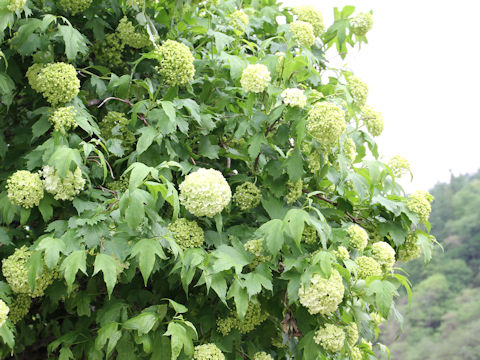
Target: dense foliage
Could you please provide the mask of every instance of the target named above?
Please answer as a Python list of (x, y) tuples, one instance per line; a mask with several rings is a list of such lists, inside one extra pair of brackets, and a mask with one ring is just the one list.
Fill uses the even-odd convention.
[(399, 316), (393, 300), (402, 284), (410, 292), (408, 279), (393, 266), (397, 259), (430, 258), (433, 239), (428, 233), (431, 196), (421, 191), (408, 198), (395, 180), (408, 170), (408, 163), (397, 157), (387, 165), (380, 160), (374, 137), (383, 131), (382, 115), (368, 104), (368, 86), (346, 69), (331, 69), (326, 55), (346, 57), (349, 48), (361, 45), (372, 25), (372, 14), (356, 12), (352, 6), (334, 10), (335, 22), (326, 29), (321, 13), (313, 7), (282, 8), (275, 0), (220, 1), (110, 0), (0, 0), (0, 160), (0, 234), (2, 266), (0, 313), (1, 357), (37, 359), (257, 359), (367, 359), (388, 356), (388, 349), (376, 340), (382, 320)]
[(426, 359), (476, 359), (480, 350), (477, 333), (480, 328), (480, 231), (480, 173), (472, 175), (452, 177), (449, 184), (438, 184), (431, 191), (435, 198), (433, 203), (431, 216), (432, 232), (443, 246), (444, 251), (437, 249), (430, 265), (426, 268), (420, 261), (412, 261), (404, 268), (411, 276), (414, 290), (412, 304), (409, 308), (405, 298), (399, 308), (405, 315), (402, 332), (400, 324), (395, 322), (389, 323), (382, 337), (383, 341), (391, 345), (392, 357), (409, 360)]

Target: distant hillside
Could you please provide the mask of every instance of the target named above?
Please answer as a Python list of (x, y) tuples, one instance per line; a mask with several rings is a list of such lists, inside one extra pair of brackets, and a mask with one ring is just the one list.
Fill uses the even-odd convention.
[(425, 267), (421, 259), (407, 264), (404, 268), (410, 275), (414, 288), (413, 302), (409, 309), (406, 299), (401, 306), (401, 311), (405, 316), (402, 333), (399, 323), (391, 323), (382, 335), (382, 342), (390, 346), (393, 360), (471, 360), (480, 359), (480, 272), (480, 170), (477, 174), (452, 177), (449, 184), (437, 184), (431, 191), (435, 198), (433, 203), (431, 216), (432, 232), (444, 248), (444, 252), (437, 248), (431, 263)]

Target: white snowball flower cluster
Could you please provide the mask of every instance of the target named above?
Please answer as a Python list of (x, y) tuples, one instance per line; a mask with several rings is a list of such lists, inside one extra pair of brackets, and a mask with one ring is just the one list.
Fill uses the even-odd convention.
[(351, 224), (347, 230), (347, 232), (350, 238), (350, 243), (352, 246), (360, 251), (363, 251), (367, 245), (369, 237), (368, 234), (363, 228), (356, 224)]
[(251, 92), (258, 93), (263, 92), (268, 85), (271, 80), (271, 76), (269, 70), (265, 65), (261, 64), (250, 64), (243, 70), (240, 82), (242, 87), (245, 92)]
[(338, 352), (343, 348), (345, 341), (345, 333), (343, 329), (333, 324), (327, 323), (325, 326), (315, 332), (314, 341), (328, 351), (334, 352)]
[(372, 258), (376, 260), (384, 269), (385, 271), (390, 272), (394, 265), (395, 261), (395, 250), (386, 242), (381, 241), (373, 244), (372, 247)]
[(336, 144), (342, 134), (346, 129), (345, 115), (343, 110), (333, 103), (323, 102), (316, 102), (313, 106), (308, 115), (308, 119), (306, 127), (311, 136), (322, 144), (329, 146)]
[(40, 173), (43, 178), (43, 184), (46, 191), (54, 195), (55, 200), (73, 200), (75, 196), (79, 194), (84, 188), (85, 180), (82, 176), (82, 171), (78, 166), (74, 172), (68, 171), (66, 175), (63, 179), (53, 167), (47, 165), (43, 167), (42, 171)]
[(287, 106), (303, 108), (306, 106), (307, 102), (307, 98), (303, 90), (295, 88), (289, 88), (284, 90), (281, 94), (283, 101)]
[(223, 176), (219, 171), (212, 169), (206, 169), (202, 168), (184, 177), (186, 178), (179, 187), (180, 191), (179, 199), (183, 206), (191, 213), (196, 216), (203, 216), (212, 217), (221, 212), (227, 206), (231, 199), (232, 195), (231, 190), (229, 185)]
[(225, 356), (224, 355), (221, 351), (215, 344), (211, 343), (207, 344), (195, 346), (194, 351), (193, 359), (198, 360), (225, 360)]

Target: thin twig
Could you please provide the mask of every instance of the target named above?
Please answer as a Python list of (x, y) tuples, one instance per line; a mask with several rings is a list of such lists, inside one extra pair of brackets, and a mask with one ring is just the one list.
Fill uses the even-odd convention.
[[(328, 199), (319, 194), (314, 194), (314, 196), (336, 207), (338, 207), (338, 203)], [(358, 224), (362, 223), (361, 222), (361, 219), (358, 218), (353, 216), (353, 215), (346, 211), (345, 213), (347, 217), (348, 217), (354, 222)], [(309, 193), (311, 192), (307, 190), (303, 190), (304, 193)]]
[[(231, 158), (229, 157), (228, 156), (226, 160), (227, 164), (227, 168), (230, 169), (231, 167)], [(226, 143), (221, 142), (220, 141), (220, 145), (227, 153), (227, 148), (225, 144)]]
[(105, 192), (108, 192), (114, 195), (115, 198), (118, 199), (118, 194), (117, 192), (104, 187), (100, 185), (96, 187), (99, 189), (100, 189)]
[[(115, 176), (114, 176), (112, 167), (111, 166), (107, 160), (104, 160), (107, 165), (107, 166), (109, 169), (110, 174), (113, 180), (114, 179), (115, 181)], [(100, 157), (98, 156), (89, 156), (88, 159), (91, 160), (96, 159), (100, 159)], [(101, 164), (97, 162), (99, 165)]]
[(133, 105), (130, 101), (129, 99), (123, 99), (116, 97), (109, 97), (105, 99), (98, 105), (98, 108), (101, 108), (107, 101), (112, 100), (117, 100), (125, 103), (132, 107), (133, 107)]

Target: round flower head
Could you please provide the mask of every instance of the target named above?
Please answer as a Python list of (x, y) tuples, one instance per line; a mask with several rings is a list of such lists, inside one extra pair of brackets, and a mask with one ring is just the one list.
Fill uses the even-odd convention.
[(377, 312), (373, 312), (369, 314), (372, 321), (377, 325), (375, 326), (380, 326), (383, 322), (384, 320), (382, 316), (378, 313)]
[(235, 10), (230, 16), (230, 20), (229, 25), (231, 26), (238, 31), (242, 33), (245, 31), (247, 26), (249, 22), (249, 18), (247, 14), (242, 10)]
[(434, 199), (432, 195), (425, 191), (416, 191), (408, 196), (407, 205), (408, 209), (418, 215), (421, 222), (427, 222), (429, 218), (431, 211), (431, 203)]
[(173, 237), (176, 243), (184, 250), (195, 247), (201, 247), (204, 241), (204, 233), (201, 227), (194, 221), (190, 221), (184, 218), (180, 218), (175, 221), (168, 226), (169, 230), (173, 233)]
[(355, 224), (348, 226), (350, 227), (346, 230), (350, 238), (350, 243), (352, 246), (360, 251), (363, 251), (367, 245), (369, 237), (368, 234), (363, 228), (356, 224)]
[(265, 65), (261, 64), (250, 64), (243, 70), (240, 82), (242, 87), (245, 92), (250, 92), (259, 93), (264, 91), (268, 85), (271, 80), (271, 76), (269, 70)]
[(217, 325), (217, 331), (223, 335), (225, 336), (229, 334), (236, 326), (238, 324), (238, 320), (234, 317), (229, 317), (225, 318), (219, 318), (216, 323)]
[(106, 34), (103, 42), (97, 42), (94, 47), (94, 51), (97, 62), (100, 63), (105, 64), (112, 68), (117, 69), (122, 68), (124, 64), (122, 52), (124, 48), (124, 44), (119, 37), (117, 33), (111, 34)]
[(30, 309), (31, 304), (32, 300), (30, 296), (26, 294), (18, 294), (13, 301), (10, 306), (10, 311), (9, 320), (14, 324), (18, 323), (21, 320), (27, 315)]
[(92, 0), (59, 0), (58, 2), (63, 9), (71, 13), (74, 15), (78, 13), (82, 12), (89, 8), (92, 2)]
[(339, 246), (337, 250), (333, 252), (338, 259), (345, 260), (349, 259), (350, 257), (348, 250), (343, 246)]
[(21, 248), (17, 248), (13, 254), (2, 260), (2, 273), (14, 293), (21, 294), (27, 294), (32, 297), (38, 297), (43, 295), (45, 290), (53, 281), (55, 277), (55, 273), (51, 271), (45, 266), (43, 267), (43, 271), (41, 275), (37, 276), (33, 292), (31, 291), (28, 279), (28, 271), (26, 265), (32, 254), (32, 252), (28, 250), (26, 246), (22, 246)]
[(355, 263), (356, 263), (358, 267), (357, 272), (358, 278), (363, 279), (365, 279), (370, 276), (380, 276), (382, 275), (382, 271), (379, 263), (372, 258), (364, 256), (358, 257), (360, 258), (355, 259)]
[(266, 353), (267, 352), (258, 352), (254, 354), (253, 360), (274, 360), (272, 356), (271, 355)]
[(160, 63), (160, 68), (159, 73), (163, 78), (166, 84), (170, 86), (183, 86), (192, 81), (195, 75), (194, 58), (190, 50), (185, 44), (172, 40), (166, 40), (162, 45), (157, 48), (155, 52)]
[(287, 106), (304, 108), (305, 107), (307, 102), (307, 98), (304, 93), (304, 90), (299, 89), (295, 88), (288, 88), (290, 89), (285, 89), (281, 94), (283, 101)]
[(358, 328), (356, 323), (350, 323), (345, 329), (346, 339), (349, 345), (353, 346), (354, 345), (358, 342), (359, 335)]
[(410, 172), (410, 164), (408, 160), (399, 155), (394, 155), (388, 163), (388, 167), (390, 168), (392, 172), (395, 177), (400, 177)]
[(309, 244), (315, 244), (317, 241), (317, 231), (315, 227), (310, 225), (305, 225), (304, 229), (302, 234), (301, 241), (306, 243)]
[(354, 142), (351, 138), (347, 138), (344, 143), (344, 151), (345, 155), (349, 158), (352, 163), (354, 162), (357, 154), (356, 151), (356, 146)]
[(342, 109), (340, 109), (337, 105), (326, 102), (316, 102), (313, 106), (308, 115), (307, 125), (306, 126), (307, 130), (311, 136), (322, 144), (328, 146), (336, 145), (342, 133), (346, 130), (345, 115)]
[(8, 314), (10, 309), (9, 308), (4, 301), (0, 299), (0, 326), (1, 328), (6, 321), (8, 317)]
[(358, 346), (354, 346), (349, 350), (351, 350), (350, 359), (351, 360), (362, 360), (363, 358), (363, 354), (361, 350)]
[(262, 196), (260, 191), (256, 185), (250, 182), (246, 182), (241, 185), (237, 187), (233, 196), (233, 201), (239, 206), (242, 211), (247, 211), (257, 207), (260, 203)]
[(324, 31), (324, 26), (322, 14), (316, 8), (312, 6), (305, 5), (303, 6), (293, 7), (293, 13), (298, 16), (298, 20), (310, 23), (312, 25), (314, 33), (316, 37), (320, 36)]
[(183, 206), (191, 213), (196, 216), (203, 216), (212, 217), (221, 212), (229, 203), (232, 195), (231, 190), (227, 182), (223, 176), (219, 171), (212, 169), (206, 169), (202, 168), (184, 177), (186, 178), (179, 187), (180, 191), (179, 199)]
[(62, 107), (55, 110), (55, 111), (49, 119), (54, 126), (54, 130), (59, 132), (64, 135), (71, 129), (75, 129), (78, 125), (75, 119), (76, 111), (72, 105), (68, 107)]
[(400, 246), (398, 253), (398, 261), (405, 263), (412, 260), (419, 258), (421, 254), (421, 248), (417, 241), (419, 240), (415, 234), (410, 234), (407, 238), (405, 242)]
[(128, 21), (127, 17), (123, 17), (120, 21), (116, 29), (118, 36), (124, 44), (134, 48), (139, 49), (148, 46), (150, 43), (149, 39), (146, 35), (135, 32), (135, 28), (132, 22)]
[(387, 272), (391, 271), (395, 263), (395, 251), (388, 243), (381, 241), (382, 242), (377, 242), (372, 245), (372, 258), (376, 260)]
[(353, 33), (358, 36), (364, 36), (372, 29), (373, 25), (373, 19), (372, 14), (368, 13), (360, 13), (352, 19), (350, 21), (351, 28)]
[(35, 63), (29, 67), (26, 73), (26, 76), (31, 87), (31, 88), (37, 92), (40, 92), (40, 84), (38, 80), (38, 76), (44, 65), (39, 63)]
[(323, 327), (315, 332), (314, 339), (315, 343), (319, 344), (326, 350), (332, 352), (339, 352), (343, 348), (345, 340), (345, 332), (339, 327), (333, 324), (328, 323)]
[(308, 286), (301, 285), (298, 294), (300, 303), (307, 308), (310, 314), (317, 314), (319, 313), (327, 315), (335, 311), (340, 303), (342, 302), (345, 289), (343, 283), (341, 275), (339, 274), (337, 270), (332, 270), (331, 275), (327, 280), (318, 274), (313, 275)]
[(7, 195), (10, 201), (15, 204), (27, 208), (32, 208), (33, 206), (37, 206), (44, 195), (43, 185), (39, 175), (25, 170), (19, 170), (12, 175), (7, 181), (6, 189), (8, 190)]
[(40, 172), (43, 178), (43, 183), (46, 191), (54, 195), (55, 200), (72, 200), (84, 189), (85, 181), (82, 176), (82, 171), (78, 166), (74, 172), (69, 170), (63, 179), (53, 167), (49, 166), (44, 166), (41, 172)]
[(198, 360), (225, 360), (225, 356), (224, 355), (221, 351), (215, 344), (211, 343), (207, 344), (195, 346), (194, 351), (193, 359)]
[(36, 90), (40, 92), (46, 99), (49, 102), (54, 106), (71, 101), (79, 92), (80, 86), (80, 82), (76, 75), (76, 70), (72, 65), (61, 62), (55, 63), (47, 64), (39, 71), (37, 79), (38, 83), (38, 87)]
[(293, 183), (292, 181), (288, 181), (287, 184), (288, 192), (286, 198), (288, 204), (292, 204), (293, 203), (302, 195), (303, 187), (303, 181), (300, 179)]
[(247, 311), (242, 321), (237, 319), (236, 328), (241, 334), (245, 334), (253, 331), (256, 327), (262, 323), (268, 318), (268, 314), (262, 310), (260, 304), (250, 302), (248, 305)]
[(304, 21), (296, 21), (290, 24), (290, 29), (294, 36), (300, 46), (310, 47), (315, 43), (315, 38), (313, 26), (309, 23)]
[(26, 3), (26, 0), (6, 0), (7, 8), (8, 10), (12, 12), (16, 12), (18, 10), (22, 10)]
[(270, 256), (262, 255), (264, 250), (263, 245), (264, 238), (260, 238), (258, 239), (250, 240), (244, 244), (244, 249), (249, 252), (255, 255), (254, 259), (249, 265), (250, 268), (254, 268), (259, 264), (266, 261), (270, 260)]
[(354, 100), (358, 106), (364, 106), (366, 103), (368, 95), (369, 90), (367, 85), (359, 78), (355, 76), (350, 76), (348, 79), (348, 84), (350, 92)]
[(321, 156), (318, 151), (315, 150), (309, 154), (308, 157), (308, 164), (309, 170), (313, 173), (320, 171), (322, 163), (322, 159)]
[(364, 105), (361, 110), (363, 114), (362, 118), (369, 132), (374, 136), (379, 136), (383, 132), (384, 126), (383, 119), (383, 115), (379, 112), (375, 111), (371, 106)]

